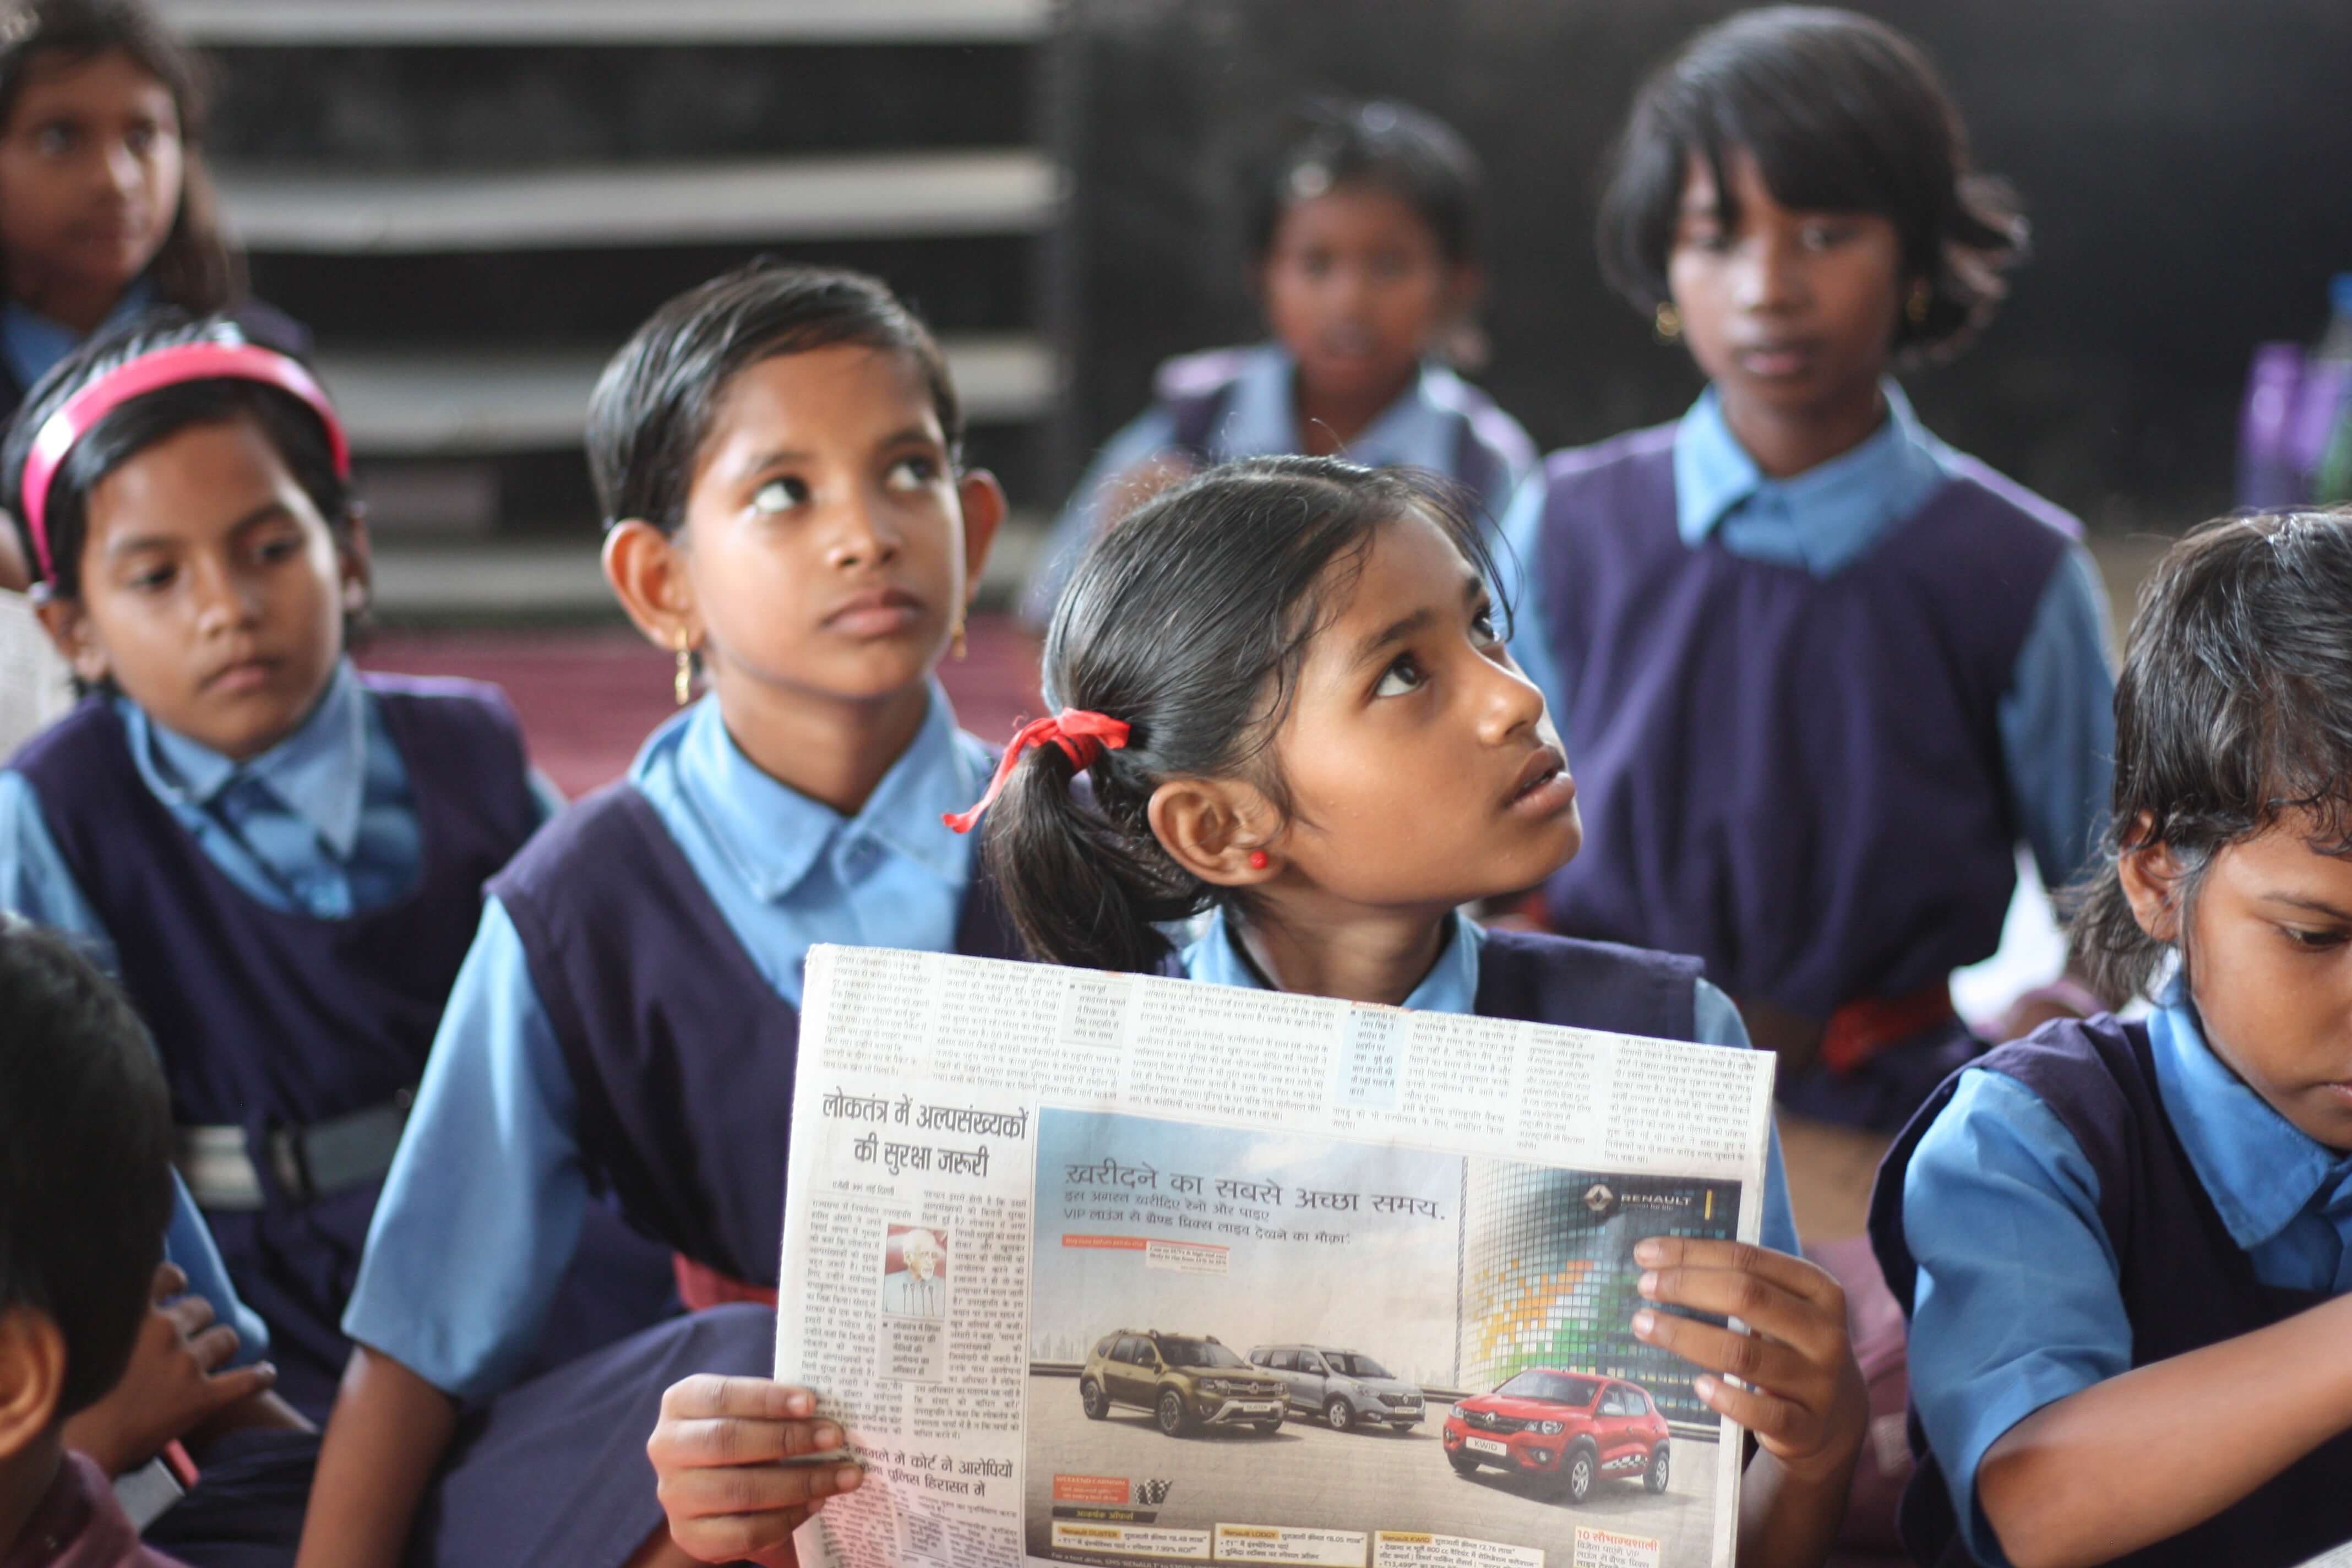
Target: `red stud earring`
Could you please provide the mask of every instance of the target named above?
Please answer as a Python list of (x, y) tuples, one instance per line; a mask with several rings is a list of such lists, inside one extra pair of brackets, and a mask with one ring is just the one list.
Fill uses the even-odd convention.
[(1264, 869), (1271, 863), (1267, 853), (1261, 848), (1251, 852), (1248, 858), (1248, 862), (1253, 869)]

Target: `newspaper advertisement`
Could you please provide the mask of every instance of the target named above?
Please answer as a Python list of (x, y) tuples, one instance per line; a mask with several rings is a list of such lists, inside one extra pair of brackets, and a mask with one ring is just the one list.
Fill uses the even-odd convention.
[(1634, 1339), (1635, 1242), (1656, 1234), (1759, 1238), (1773, 1058), (1748, 1052), (1171, 980), (891, 950), (818, 947), (809, 958), (791, 1137), (776, 1375), (812, 1387), (868, 1467), (864, 1488), (831, 1500), (796, 1542), (808, 1568), (999, 1568), (1242, 1563), (1354, 1568), (1727, 1568), (1733, 1558), (1741, 1442), (1691, 1391), (1692, 1365)]

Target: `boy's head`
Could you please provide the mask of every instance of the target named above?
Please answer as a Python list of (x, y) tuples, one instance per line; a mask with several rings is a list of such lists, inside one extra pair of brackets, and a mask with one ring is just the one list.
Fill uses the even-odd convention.
[[(1971, 172), (1964, 128), (1932, 66), (1907, 37), (1881, 23), (1838, 8), (1779, 6), (1739, 14), (1700, 33), (1643, 84), (1613, 155), (1597, 234), (1601, 268), (1609, 283), (1643, 312), (1672, 304), (1695, 356), (1717, 384), (1742, 382), (1741, 345), (1777, 335), (1782, 346), (1832, 358), (1846, 335), (1873, 374), (1892, 352), (1953, 353), (1990, 319), (2005, 289), (2000, 273), (2022, 256), (2025, 226), (2005, 185)], [(1746, 254), (1780, 248), (1796, 258), (1763, 279), (1738, 271)], [(1836, 270), (1842, 261), (1867, 262), (1868, 279), (1841, 280)], [(1806, 367), (1769, 364), (1783, 382)], [(1770, 316), (1758, 330), (1741, 334), (1747, 316)], [(1774, 375), (1757, 378), (1768, 396)]]
[(2168, 952), (2177, 952), (2214, 1052), (2289, 1121), (2330, 1147), (2352, 1148), (2352, 510), (2256, 515), (2209, 523), (2173, 547), (2145, 592), (2117, 688), (2116, 762), (2109, 862), (2084, 896), (2072, 932), (2077, 961), (2114, 1001), (2147, 988)]
[(347, 447), (322, 392), (294, 360), (246, 341), (233, 321), (160, 313), (79, 348), (36, 385), (0, 450), (0, 493), (44, 592), (43, 619), (84, 684), (119, 689), (166, 727), (240, 762), (267, 750), (296, 729), (315, 705), (342, 653), (344, 617), (365, 605), (366, 542), (349, 489)]
[(68, 1416), (100, 1397), (121, 1375), (147, 1307), (171, 1209), (169, 1105), (161, 1068), (144, 1029), (121, 992), (61, 938), (14, 917), (0, 914), (0, 1469), (26, 1454)]
[(1292, 128), (1257, 184), (1249, 229), (1255, 278), (1273, 332), (1297, 360), (1306, 391), (1329, 398), (1386, 397), (1474, 307), (1481, 284), (1476, 223), (1482, 175), (1474, 152), (1451, 127), (1423, 110), (1398, 102), (1317, 100), (1295, 111)]
[(606, 515), (606, 575), (639, 628), (665, 648), (698, 654), (725, 701), (739, 682), (823, 700), (862, 702), (915, 692), (960, 626), (1004, 502), (992, 476), (959, 469), (963, 418), (942, 354), (925, 325), (879, 281), (854, 273), (761, 261), (719, 278), (663, 305), (608, 364), (592, 399), (587, 435), (590, 467)]
[(48, 300), (100, 309), (142, 273), (152, 277), (161, 300), (194, 311), (217, 310), (238, 291), (238, 264), (220, 231), (199, 149), (205, 105), (200, 61), (142, 0), (16, 0), (0, 12), (0, 245), (10, 295), (38, 309)]

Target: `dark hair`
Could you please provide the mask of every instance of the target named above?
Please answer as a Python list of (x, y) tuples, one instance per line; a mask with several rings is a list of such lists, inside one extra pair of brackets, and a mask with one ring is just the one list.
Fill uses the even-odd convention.
[(1778, 6), (1739, 14), (1700, 33), (1643, 82), (1612, 155), (1598, 226), (1599, 259), (1605, 280), (1645, 313), (1668, 298), (1667, 266), (1691, 157), (1701, 158), (1714, 177), (1720, 221), (1732, 226), (1739, 217), (1725, 162), (1735, 147), (1751, 153), (1774, 199), (1794, 209), (1871, 213), (1890, 219), (1900, 236), (1905, 277), (1926, 279), (1932, 292), (1922, 321), (1901, 317), (1895, 346), (1929, 354), (1953, 353), (1989, 321), (2007, 289), (2001, 274), (2025, 255), (2026, 224), (2007, 184), (1970, 170), (1966, 134), (1954, 105), (1930, 63), (1910, 39), (1883, 23), (1836, 8)]
[(63, 939), (11, 915), (0, 915), (0, 1313), (25, 1307), (51, 1318), (66, 1340), (68, 1363), (58, 1414), (71, 1415), (108, 1391), (122, 1374), (146, 1308), (172, 1211), (170, 1108), (162, 1069), (145, 1029), (120, 989)]
[(1074, 765), (1056, 745), (1037, 746), (1020, 760), (987, 821), (987, 865), (1029, 950), (1050, 963), (1150, 973), (1165, 960), (1170, 945), (1158, 928), (1236, 897), (1189, 873), (1158, 843), (1146, 815), (1153, 790), (1169, 776), (1248, 777), (1286, 811), (1287, 799), (1268, 756), (1309, 643), (1341, 605), (1378, 531), (1402, 517), (1420, 513), (1442, 527), (1490, 583), (1496, 577), (1485, 542), (1457, 488), (1433, 474), (1365, 468), (1336, 458), (1277, 457), (1224, 464), (1160, 496), (1097, 537), (1084, 553), (1053, 617), (1045, 652), (1045, 687), (1049, 703), (1108, 715), (1131, 726), (1125, 749), (1104, 752), (1089, 769), (1090, 803), (1073, 795)]
[[(349, 486), (336, 472), (327, 430), (310, 405), (283, 389), (242, 379), (218, 378), (172, 384), (131, 399), (108, 412), (77, 442), (50, 481), (44, 519), (53, 568), (50, 589), (70, 597), (79, 593), (79, 564), (87, 530), (87, 497), (100, 481), (144, 449), (190, 426), (249, 417), (265, 435), (339, 540), (348, 539), (357, 510)], [(29, 568), (39, 570), (20, 491), (33, 440), (50, 416), (86, 385), (144, 353), (193, 342), (247, 342), (236, 321), (223, 315), (194, 321), (178, 310), (156, 310), (80, 345), (36, 383), (0, 447), (0, 501), (14, 521)]]
[(1479, 254), (1477, 218), (1483, 181), (1479, 161), (1465, 140), (1451, 126), (1425, 111), (1400, 102), (1315, 99), (1292, 110), (1278, 153), (1259, 178), (1248, 231), (1253, 255), (1263, 258), (1272, 247), (1281, 220), (1293, 205), (1345, 185), (1372, 186), (1403, 200), (1431, 229), (1446, 261), (1457, 265), (1475, 262)]
[(175, 103), (183, 149), (183, 188), (173, 226), (148, 268), (161, 300), (199, 315), (216, 311), (245, 293), (242, 261), (224, 237), (207, 171), (201, 153), (209, 97), (202, 61), (143, 0), (19, 0), (0, 15), (0, 130), (6, 126), (32, 71), (46, 60), (60, 58), (76, 65), (118, 50), (166, 87)]
[(2137, 923), (2120, 881), (2118, 855), (2144, 845), (2163, 845), (2181, 868), (2179, 913), (2184, 932), (2199, 886), (2219, 850), (2259, 835), (2293, 813), (2312, 813), (2314, 847), (2327, 854), (2352, 855), (2352, 509), (2250, 515), (2208, 522), (2167, 553), (2140, 597), (2115, 698), (2116, 733), (2111, 819), (2102, 863), (2074, 893), (2070, 934), (2075, 962), (2105, 1000), (2117, 1005), (2148, 987), (2167, 952)]
[(589, 464), (607, 527), (625, 518), (641, 519), (671, 534), (683, 525), (687, 501), (717, 405), (735, 376), (758, 362), (845, 343), (908, 354), (925, 375), (951, 458), (960, 459), (965, 421), (942, 353), (924, 322), (879, 279), (846, 270), (788, 265), (764, 257), (674, 298), (657, 309), (606, 365), (592, 396), (585, 436)]

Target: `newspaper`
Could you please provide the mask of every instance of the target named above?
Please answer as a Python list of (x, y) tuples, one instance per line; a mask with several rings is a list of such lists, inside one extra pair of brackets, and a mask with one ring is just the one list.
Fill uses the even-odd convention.
[(1674, 1568), (1733, 1562), (1741, 1443), (1690, 1391), (1695, 1368), (1634, 1339), (1636, 1240), (1664, 1233), (1758, 1239), (1769, 1131), (1771, 1056), (1148, 977), (887, 950), (818, 947), (809, 958), (791, 1138), (776, 1375), (814, 1388), (869, 1468), (863, 1489), (832, 1500), (797, 1542), (807, 1568), (1018, 1568), (1024, 1560), (1103, 1568), (1221, 1562), (1368, 1568)]

